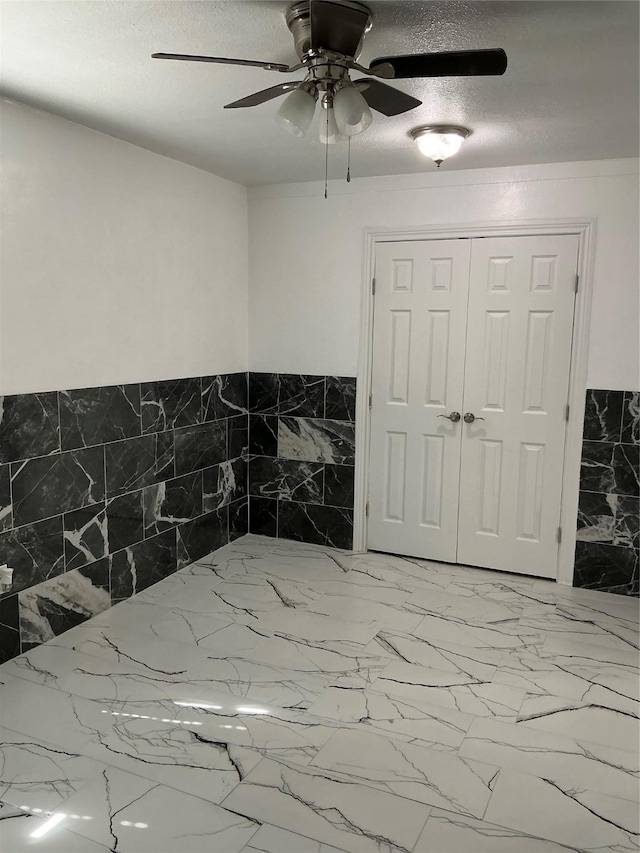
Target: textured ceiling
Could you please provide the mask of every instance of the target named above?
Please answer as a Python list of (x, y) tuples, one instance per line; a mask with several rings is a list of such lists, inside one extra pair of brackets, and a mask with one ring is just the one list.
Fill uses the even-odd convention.
[[(288, 3), (263, 0), (228, 0), (224, 2), (145, 0), (0, 0), (0, 37), (2, 94), (247, 185), (320, 179), (324, 173), (324, 150), (314, 138), (294, 139), (279, 128), (273, 120), (279, 101), (272, 101), (251, 109), (223, 111), (224, 104), (275, 83), (303, 77), (240, 67), (150, 60), (153, 51), (219, 55), (286, 62), (295, 61), (292, 38), (283, 19)], [(417, 124), (460, 123), (473, 131), (460, 153), (442, 168), (451, 169), (638, 156), (638, 3), (568, 0), (490, 2), (371, 0), (374, 22), (360, 58), (364, 65), (379, 55), (458, 49), (504, 47), (510, 60), (504, 77), (397, 81), (392, 84), (423, 100), (421, 108), (391, 119), (375, 113), (374, 124), (352, 142), (352, 175), (363, 176), (411, 173), (436, 168), (421, 156), (406, 133)], [(329, 172), (334, 178), (345, 173), (346, 145), (331, 147)]]

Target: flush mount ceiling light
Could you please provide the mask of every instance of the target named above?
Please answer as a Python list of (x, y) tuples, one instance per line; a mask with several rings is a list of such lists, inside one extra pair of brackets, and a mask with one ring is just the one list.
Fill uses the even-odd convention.
[(464, 127), (441, 125), (439, 126), (421, 126), (411, 131), (410, 135), (417, 144), (422, 154), (434, 161), (438, 167), (446, 159), (457, 153), (460, 149), (464, 140), (469, 136), (470, 131)]

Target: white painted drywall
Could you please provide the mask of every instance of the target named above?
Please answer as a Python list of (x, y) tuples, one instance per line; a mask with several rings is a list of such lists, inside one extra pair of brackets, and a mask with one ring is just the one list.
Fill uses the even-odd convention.
[(51, 115), (3, 100), (0, 119), (0, 151), (2, 166), (0, 289), (0, 393), (10, 394), (202, 375), (247, 370), (247, 188)]
[[(249, 271), (249, 364), (251, 370), (347, 375), (356, 375), (365, 228), (406, 228), (502, 221), (506, 223), (530, 220), (596, 218), (594, 283), (587, 387), (624, 390), (640, 389), (639, 366), (638, 161), (634, 159), (556, 164), (399, 176), (330, 183), (328, 200), (323, 199), (323, 187), (315, 182), (249, 189), (250, 266)], [(353, 165), (357, 170), (357, 154), (354, 150)]]

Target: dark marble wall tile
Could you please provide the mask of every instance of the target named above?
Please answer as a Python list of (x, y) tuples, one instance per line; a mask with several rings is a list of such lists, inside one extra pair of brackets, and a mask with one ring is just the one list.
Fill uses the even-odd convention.
[(580, 490), (601, 493), (610, 493), (614, 491), (615, 481), (613, 467), (613, 459), (614, 443), (605, 442), (583, 441), (580, 480)]
[(274, 457), (278, 456), (278, 417), (269, 415), (251, 415), (249, 419), (249, 454), (256, 455)]
[(0, 534), (0, 548), (1, 562), (6, 563), (14, 569), (12, 588), (7, 594), (27, 588), (59, 574), (64, 571), (64, 556), (62, 515), (37, 523), (28, 525)]
[(251, 495), (263, 497), (277, 497), (285, 500), (302, 501), (313, 503), (322, 503), (323, 493), (323, 468), (322, 464), (301, 462), (283, 459), (275, 459), (264, 457), (255, 457), (250, 460), (249, 467), (249, 487)]
[(623, 396), (624, 392), (620, 391), (598, 390), (588, 389), (586, 396), (583, 436), (583, 440), (616, 442), (620, 441)]
[(175, 572), (177, 568), (176, 535), (176, 527), (117, 552), (110, 557), (110, 586), (112, 600), (121, 600), (143, 590)]
[(278, 456), (287, 459), (297, 459), (312, 462), (322, 462), (334, 464), (355, 464), (355, 425), (349, 422), (320, 419), (281, 417), (279, 421), (278, 434)]
[(10, 482), (10, 464), (2, 464), (0, 467), (0, 532), (8, 529), (13, 526), (12, 506)]
[(249, 372), (249, 411), (253, 414), (277, 414), (279, 402), (279, 375), (274, 373), (261, 373)]
[(201, 421), (201, 387), (199, 378), (191, 378), (158, 382), (142, 383), (141, 390), (142, 433), (160, 432), (170, 429), (194, 425)]
[(228, 507), (225, 506), (182, 525), (177, 530), (177, 543), (178, 569), (186, 566), (228, 543), (229, 539), (229, 518)]
[(143, 513), (143, 489), (138, 491), (122, 495), (107, 501), (106, 509), (108, 533), (109, 553), (114, 553), (119, 550), (143, 540), (144, 536)]
[(355, 468), (352, 466), (334, 465), (325, 465), (324, 499), (323, 503), (327, 505), (347, 508), (353, 510), (354, 506), (354, 488)]
[(150, 537), (170, 528), (190, 520), (202, 514), (203, 510), (202, 485), (202, 472), (195, 472), (145, 488), (143, 492), (143, 513), (145, 537)]
[(60, 437), (57, 392), (41, 393), (0, 397), (0, 462), (11, 462), (54, 453), (60, 450)]
[(248, 499), (246, 497), (229, 504), (229, 542), (233, 541), (243, 536), (249, 532), (249, 522)]
[(626, 444), (640, 444), (640, 392), (625, 392), (623, 402), (621, 441)]
[(640, 495), (640, 446), (618, 444), (613, 447), (613, 465), (614, 485), (611, 491), (619, 495), (636, 496)]
[(356, 379), (349, 377), (340, 377), (326, 376), (325, 417), (327, 419), (355, 421), (356, 405)]
[(133, 491), (175, 477), (175, 456), (174, 452), (173, 433), (169, 432), (129, 439), (112, 443), (105, 446), (107, 495), (111, 497)]
[(325, 376), (315, 376), (292, 374), (279, 374), (279, 388), (278, 415), (295, 415), (299, 417), (316, 418), (322, 418), (324, 414), (325, 399)]
[(72, 570), (94, 562), (108, 556), (107, 519), (104, 502), (94, 506), (67, 513), (63, 516), (65, 564), (65, 571)]
[(638, 594), (637, 562), (639, 515), (639, 453), (638, 436), (640, 394), (635, 392), (587, 390), (582, 457), (574, 585), (634, 596)]
[(0, 664), (20, 654), (19, 612), (18, 603), (18, 594), (14, 594), (0, 600)]
[(247, 492), (247, 464), (244, 459), (238, 458), (207, 469), (203, 473), (204, 512), (209, 512), (226, 505), (245, 496)]
[(227, 420), (222, 420), (175, 431), (176, 476), (207, 468), (225, 461), (227, 457)]
[(62, 450), (67, 450), (96, 445), (141, 435), (140, 392), (139, 384), (126, 385), (108, 386), (59, 392), (61, 442)]
[(66, 452), (52, 456), (35, 458), (21, 463), (13, 463), (11, 467), (13, 502), (13, 517), (15, 525), (22, 525), (58, 514), (94, 504), (103, 500), (105, 496), (104, 447), (98, 447)]
[(109, 587), (109, 560), (103, 559), (90, 565), (66, 573), (19, 593), (20, 631), (23, 650), (42, 643), (102, 612), (111, 606)]
[(613, 544), (636, 549), (640, 547), (639, 533), (640, 521), (640, 501), (637, 497), (619, 496), (611, 496), (616, 503)]
[(247, 415), (229, 418), (227, 423), (228, 433), (228, 458), (233, 459), (242, 456), (247, 457), (249, 450), (249, 419)]
[(590, 492), (580, 492), (578, 512), (577, 539), (582, 541), (593, 542), (613, 542), (614, 535), (616, 504), (616, 496)]
[(201, 378), (202, 392), (202, 409), (204, 421), (214, 420), (226, 417), (231, 417), (248, 413), (248, 373), (233, 373)]
[(285, 538), (344, 549), (351, 549), (353, 541), (353, 510), (293, 502), (289, 503), (281, 501), (278, 508), (278, 537)]
[(606, 544), (579, 541), (576, 545), (574, 583), (577, 587), (593, 589), (620, 594), (633, 595), (638, 595), (638, 550)]
[(249, 529), (252, 534), (274, 537), (278, 536), (277, 529), (278, 501), (275, 499), (262, 498), (251, 496), (249, 499)]

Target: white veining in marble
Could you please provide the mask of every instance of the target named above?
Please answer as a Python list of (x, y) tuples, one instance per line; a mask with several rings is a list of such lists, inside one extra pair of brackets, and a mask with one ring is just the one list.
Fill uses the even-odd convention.
[[(325, 547), (246, 536), (78, 626), (0, 667), (3, 739), (0, 751), (0, 811), (3, 852), (22, 853), (38, 848), (56, 853), (211, 853), (558, 853), (565, 851), (626, 853), (637, 848), (638, 742), (638, 601), (504, 573), (382, 554), (354, 554)], [(44, 826), (46, 845), (30, 837)]]

